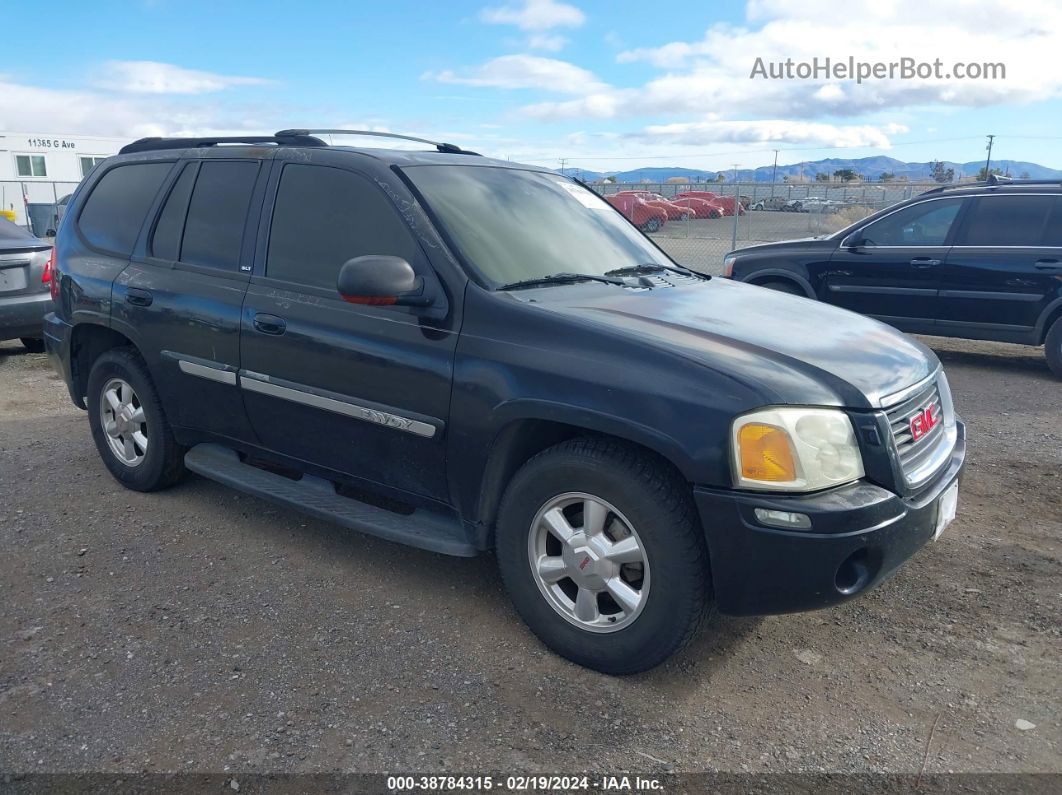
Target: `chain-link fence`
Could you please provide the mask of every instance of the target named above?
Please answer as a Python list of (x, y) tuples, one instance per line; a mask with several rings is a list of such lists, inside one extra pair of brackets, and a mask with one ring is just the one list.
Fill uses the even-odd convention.
[[(670, 217), (649, 234), (678, 262), (706, 272), (719, 272), (724, 254), (731, 249), (768, 242), (832, 233), (872, 213), (934, 187), (937, 183), (894, 183), (880, 184), (811, 182), (807, 183), (610, 183), (590, 185), (594, 190), (605, 196), (632, 191), (642, 192), (670, 200), (690, 192), (721, 196), (720, 206), (730, 214), (719, 217), (696, 217), (694, 202), (683, 218), (670, 208)], [(72, 181), (0, 181), (0, 217), (8, 217), (42, 238), (54, 232), (65, 209), (65, 201), (78, 185)], [(743, 212), (735, 216), (732, 212), (735, 196), (739, 197)]]
[(44, 237), (54, 234), (66, 205), (65, 201), (78, 185), (77, 181), (11, 180), (0, 180), (0, 217), (9, 219), (26, 228), (39, 237)]
[[(821, 182), (803, 183), (751, 183), (606, 183), (589, 186), (605, 197), (633, 191), (656, 195), (665, 200), (679, 199), (681, 194), (701, 195), (713, 203), (708, 193), (721, 197), (717, 204), (727, 213), (719, 217), (701, 217), (704, 206), (691, 202), (684, 216), (667, 207), (669, 219), (649, 235), (678, 262), (706, 273), (721, 272), (723, 255), (732, 249), (767, 242), (829, 234), (884, 208), (940, 185), (936, 183), (895, 183), (877, 184)], [(737, 215), (732, 212), (735, 196), (739, 197), (743, 212)]]

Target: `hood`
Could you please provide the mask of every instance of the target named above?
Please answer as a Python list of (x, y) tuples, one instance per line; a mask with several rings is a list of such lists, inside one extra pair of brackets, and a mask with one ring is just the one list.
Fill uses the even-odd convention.
[(779, 241), (749, 246), (729, 251), (725, 256), (737, 256), (764, 251), (776, 251), (781, 248), (792, 249), (827, 249), (836, 248), (837, 244), (827, 235), (816, 236)]
[(854, 408), (878, 408), (882, 399), (931, 375), (940, 365), (935, 355), (925, 346), (889, 326), (861, 315), (797, 296), (718, 278), (706, 282), (641, 290), (610, 287), (574, 286), (558, 302), (540, 297), (538, 306), (585, 321), (610, 327), (622, 335), (636, 335), (759, 390), (767, 402), (779, 404), (832, 405)]

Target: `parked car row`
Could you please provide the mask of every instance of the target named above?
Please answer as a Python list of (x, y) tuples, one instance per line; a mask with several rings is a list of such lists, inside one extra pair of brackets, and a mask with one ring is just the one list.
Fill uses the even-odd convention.
[(651, 233), (659, 230), (668, 220), (713, 219), (734, 215), (735, 205), (741, 215), (745, 213), (747, 205), (731, 196), (724, 196), (708, 191), (688, 191), (669, 198), (650, 191), (629, 190), (603, 196), (608, 202), (622, 213), (643, 232)]

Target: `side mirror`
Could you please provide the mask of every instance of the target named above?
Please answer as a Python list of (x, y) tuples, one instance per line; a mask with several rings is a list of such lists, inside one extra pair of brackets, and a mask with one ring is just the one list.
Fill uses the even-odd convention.
[(365, 305), (390, 305), (429, 306), (432, 302), (431, 297), (425, 296), (423, 279), (416, 275), (410, 264), (401, 257), (383, 255), (367, 255), (348, 260), (341, 268), (337, 280), (337, 291), (346, 302)]
[(847, 236), (841, 243), (841, 248), (854, 249), (862, 247), (865, 243), (865, 239), (860, 231), (856, 231)]

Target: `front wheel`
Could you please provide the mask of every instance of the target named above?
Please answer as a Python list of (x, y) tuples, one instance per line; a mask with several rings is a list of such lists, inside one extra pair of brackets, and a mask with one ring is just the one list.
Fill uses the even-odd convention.
[(663, 462), (626, 445), (606, 440), (576, 439), (557, 445), (534, 457), (517, 472), (507, 490), (499, 513), (496, 542), (500, 571), (515, 608), (532, 630), (553, 651), (581, 665), (609, 674), (631, 674), (659, 665), (691, 640), (708, 606), (710, 589), (706, 547), (687, 485), (668, 470)]
[(39, 338), (21, 337), (20, 341), (24, 348), (31, 353), (43, 353), (45, 350), (45, 344), (43, 339)]
[(1062, 317), (1058, 317), (1053, 323), (1047, 334), (1045, 341), (1045, 353), (1048, 365), (1053, 374), (1058, 378), (1062, 378)]
[(176, 443), (157, 393), (143, 360), (130, 348), (117, 348), (105, 352), (95, 361), (90, 371), (88, 381), (87, 407), (93, 439), (107, 468), (118, 481), (128, 488), (139, 491), (153, 491), (175, 484), (184, 474), (183, 457), (185, 449)]

